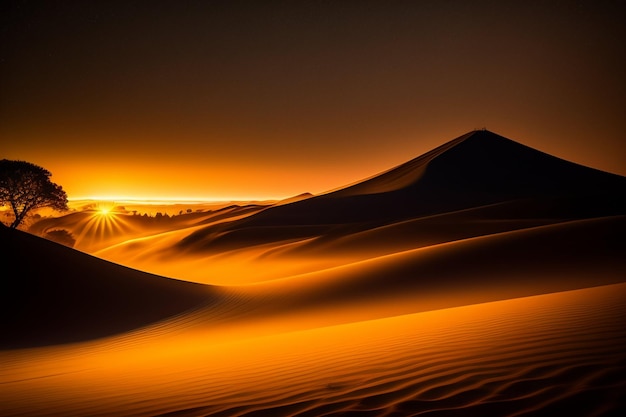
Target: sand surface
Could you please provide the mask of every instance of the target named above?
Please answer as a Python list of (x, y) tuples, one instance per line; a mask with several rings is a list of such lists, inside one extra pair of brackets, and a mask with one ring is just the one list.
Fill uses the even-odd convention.
[(1, 352), (0, 397), (3, 416), (151, 416), (160, 415), (193, 416), (213, 415), (226, 416), (262, 415), (280, 416), (363, 415), (373, 416), (444, 415), (510, 415), (615, 415), (626, 408), (626, 329), (622, 324), (626, 309), (626, 284), (606, 286), (426, 312), (383, 319), (247, 338), (244, 334), (231, 340), (215, 337), (208, 324), (194, 325), (181, 332), (180, 318), (125, 335), (80, 344)]
[[(619, 416), (626, 408), (623, 395), (626, 384), (626, 284), (624, 278), (623, 215), (540, 226), (453, 241), (390, 254), (309, 273), (247, 285), (211, 286), (169, 279), (126, 268), (23, 232), (2, 228), (3, 254), (24, 265), (26, 281), (12, 280), (2, 304), (3, 334), (0, 356), (0, 403), (3, 416), (175, 416), (478, 415), (492, 416), (551, 415)], [(26, 262), (37, 253), (38, 262)]]
[[(28, 233), (0, 226), (1, 263), (18, 267), (0, 280), (0, 416), (434, 416), (626, 416), (626, 193), (626, 179), (558, 159), (486, 131), (474, 131), (373, 178), (318, 196), (304, 194), (278, 202), (253, 202), (189, 209), (182, 205), (166, 216), (140, 214), (141, 206), (107, 211), (92, 207), (34, 223)], [(75, 241), (53, 242), (54, 230), (65, 230)]]

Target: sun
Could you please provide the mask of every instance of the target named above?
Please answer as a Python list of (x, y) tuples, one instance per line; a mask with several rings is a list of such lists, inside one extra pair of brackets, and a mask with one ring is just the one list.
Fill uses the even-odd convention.
[(114, 206), (111, 204), (107, 204), (99, 203), (95, 208), (95, 215), (102, 217), (110, 217), (114, 215)]
[(120, 236), (132, 229), (129, 225), (123, 207), (117, 206), (112, 202), (100, 202), (85, 209), (86, 216), (80, 221), (76, 239), (76, 243), (84, 246), (82, 247), (97, 247), (115, 236)]

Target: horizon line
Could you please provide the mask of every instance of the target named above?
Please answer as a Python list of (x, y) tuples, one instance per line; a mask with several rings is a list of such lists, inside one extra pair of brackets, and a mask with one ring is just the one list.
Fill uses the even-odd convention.
[(216, 198), (196, 198), (186, 197), (182, 198), (168, 197), (154, 197), (144, 198), (132, 197), (132, 198), (120, 196), (121, 197), (108, 197), (90, 196), (88, 197), (68, 197), (68, 202), (97, 202), (132, 203), (155, 204), (163, 203), (168, 204), (182, 203), (186, 204), (197, 203), (218, 203), (242, 201), (279, 201), (290, 197), (281, 197), (277, 198), (265, 197), (256, 197)]

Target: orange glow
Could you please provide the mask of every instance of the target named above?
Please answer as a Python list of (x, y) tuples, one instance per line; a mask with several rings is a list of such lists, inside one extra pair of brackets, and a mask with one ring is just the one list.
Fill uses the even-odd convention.
[[(99, 160), (95, 160), (89, 152), (54, 150), (40, 150), (36, 147), (10, 150), (3, 157), (27, 160), (42, 166), (51, 171), (53, 181), (63, 186), (70, 199), (123, 200), (278, 200), (305, 192), (317, 194), (338, 188), (377, 174), (435, 147), (467, 131), (464, 126), (457, 129), (446, 128), (423, 131), (413, 130), (404, 134), (393, 133), (379, 137), (364, 136), (364, 144), (342, 144), (339, 138), (332, 145), (316, 148), (313, 152), (291, 155), (285, 159), (279, 154), (270, 154), (259, 151), (257, 159), (235, 153), (212, 153), (207, 149), (190, 147), (170, 154), (166, 151), (145, 156), (133, 149), (133, 157), (121, 155), (115, 149), (99, 154)], [(504, 125), (501, 130), (505, 135), (533, 147), (568, 159), (612, 172), (622, 172), (624, 148), (622, 143), (612, 143), (591, 151), (582, 147), (574, 148), (555, 138)], [(396, 142), (395, 146), (381, 145), (383, 137), (386, 142)], [(133, 144), (134, 138), (129, 136), (126, 141)], [(583, 137), (575, 143), (584, 143)]]
[[(619, 375), (616, 365), (623, 356), (623, 311), (626, 287), (622, 284), (366, 321), (328, 327), (318, 326), (323, 316), (310, 315), (312, 329), (302, 329), (288, 316), (276, 319), (294, 330), (275, 334), (276, 323), (261, 320), (249, 326), (238, 322), (216, 328), (208, 310), (116, 337), (84, 343), (31, 350), (0, 352), (4, 370), (0, 378), (4, 411), (17, 415), (37, 415), (53, 408), (58, 415), (75, 416), (100, 413), (103, 409), (114, 415), (155, 415), (173, 411), (201, 409), (203, 415), (253, 413), (274, 415), (274, 408), (308, 410), (311, 415), (324, 415), (329, 409), (362, 411), (364, 406), (398, 409), (420, 403), (420, 410), (462, 409), (469, 415), (482, 415), (485, 408), (497, 401), (501, 409), (536, 411), (536, 406), (554, 400), (543, 392), (554, 389), (571, 396), (594, 388), (587, 381)], [(513, 390), (522, 380), (528, 392)], [(613, 392), (619, 393), (620, 385), (613, 384)], [(591, 403), (600, 410), (607, 404)], [(581, 334), (580, 325), (588, 329)]]
[(85, 210), (75, 214), (77, 218), (72, 220), (72, 224), (64, 227), (71, 230), (76, 240), (75, 247), (85, 250), (92, 251), (106, 245), (110, 245), (120, 239), (126, 239), (133, 234), (133, 228), (129, 224), (124, 213), (117, 211), (113, 203), (99, 202), (93, 209)]
[[(626, 99), (623, 2), (570, 2), (421, 1), (407, 2), (42, 2), (9, 2), (3, 10), (0, 50), (0, 159), (28, 161), (49, 171), (55, 187), (30, 182), (30, 190), (55, 190), (53, 205), (21, 213), (0, 207), (0, 234), (8, 302), (0, 302), (0, 414), (15, 416), (276, 416), (559, 415), (570, 409), (590, 415), (613, 415), (626, 407), (626, 292), (624, 236), (626, 232)], [(13, 178), (1, 171), (0, 195), (11, 199)]]
[(113, 215), (110, 208), (102, 208), (97, 211), (97, 212), (99, 215), (104, 216)]
[[(0, 110), (1, 158), (28, 160), (47, 168), (71, 198), (224, 200), (279, 199), (306, 192), (317, 194), (372, 176), (472, 129), (484, 127), (561, 158), (611, 172), (626, 175), (623, 106), (623, 26), (621, 3), (582, 6), (569, 2), (545, 9), (521, 2), (493, 7), (483, 4), (472, 8), (416, 2), (400, 6), (381, 2), (366, 11), (357, 6), (291, 5), (278, 13), (272, 8), (227, 6), (223, 15), (202, 2), (192, 7), (139, 11), (133, 6), (90, 5), (80, 9), (68, 4), (47, 10), (29, 9), (8, 17), (16, 22), (6, 26), (7, 61), (2, 67), (4, 104)], [(100, 26), (79, 23), (100, 15), (109, 17), (105, 37)], [(157, 40), (143, 35), (156, 30), (173, 36)], [(122, 16), (143, 16), (136, 21)]]

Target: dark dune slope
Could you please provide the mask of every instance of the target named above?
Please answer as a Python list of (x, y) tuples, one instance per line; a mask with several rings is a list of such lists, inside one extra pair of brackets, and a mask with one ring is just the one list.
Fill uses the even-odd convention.
[(0, 226), (0, 255), (3, 267), (1, 290), (0, 319), (0, 349), (74, 342), (101, 337), (143, 326), (201, 306), (211, 301), (214, 291), (208, 286), (164, 278), (123, 267), (26, 233)]
[[(621, 199), (613, 204), (623, 203), (626, 178), (579, 165), (554, 157), (488, 131), (475, 131), (455, 139), (428, 153), (373, 178), (343, 189), (295, 204), (268, 210), (248, 219), (245, 223), (258, 225), (313, 224), (326, 224), (384, 220), (393, 221), (416, 216), (433, 214), (517, 199), (567, 197), (580, 195), (611, 198), (617, 191), (622, 193)], [(604, 215), (617, 214), (611, 207), (603, 207)], [(574, 210), (574, 207), (563, 207), (565, 217), (569, 217), (565, 209)]]
[[(327, 234), (342, 235), (418, 217), (506, 202), (512, 219), (519, 216), (519, 210), (513, 202), (526, 207), (525, 217), (547, 217), (564, 220), (624, 214), (626, 209), (626, 178), (569, 162), (544, 153), (488, 131), (473, 131), (451, 141), (419, 157), (379, 175), (343, 189), (291, 204), (270, 208), (243, 220), (199, 230), (181, 242), (180, 246), (191, 248), (231, 249), (239, 246), (291, 239), (299, 239)], [(505, 211), (500, 217), (508, 217)]]
[[(586, 220), (579, 220), (474, 238), (426, 248), (401, 252), (329, 269), (245, 287), (239, 294), (247, 293), (243, 310), (252, 317), (273, 314), (279, 316), (292, 316), (303, 311), (344, 311), (348, 315), (349, 308), (365, 307), (359, 318), (376, 318), (390, 314), (405, 314), (493, 301), (626, 282), (626, 242), (622, 237), (626, 232), (626, 215)], [(332, 314), (332, 320), (341, 320), (340, 315)]]

